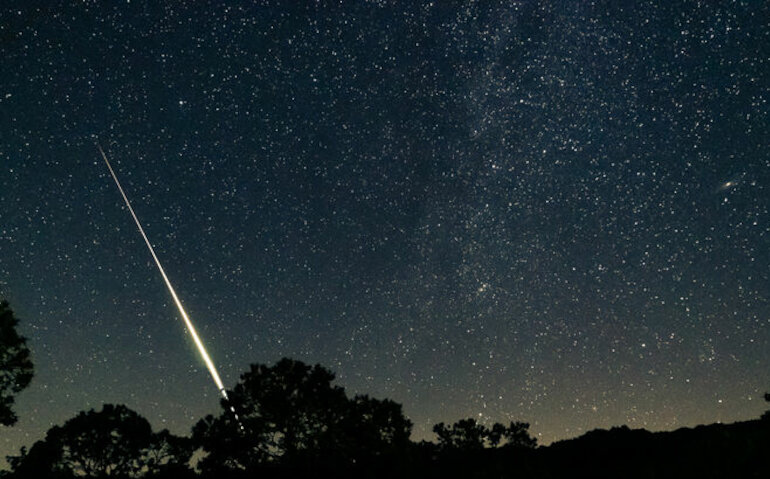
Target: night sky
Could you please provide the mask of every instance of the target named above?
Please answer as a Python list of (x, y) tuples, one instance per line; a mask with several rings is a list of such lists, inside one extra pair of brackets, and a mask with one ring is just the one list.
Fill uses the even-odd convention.
[(220, 411), (216, 389), (95, 146), (97, 138), (112, 162), (168, 274), (230, 388), (252, 362), (272, 364), (285, 356), (330, 367), (347, 391), (396, 400), (415, 423), (413, 439), (432, 439), (431, 425), (473, 416), (487, 422), (528, 421), (540, 444), (622, 424), (656, 430), (756, 418), (768, 407), (761, 395), (770, 389), (770, 174), (768, 113), (770, 40), (768, 4), (762, 1), (642, 2), (362, 2), (113, 2), (3, 2), (0, 24), (0, 296), (9, 300), (33, 351), (37, 377), (17, 399), (18, 425), (0, 430), (0, 456), (14, 453), (82, 410), (108, 403), (125, 403), (159, 428), (185, 435), (200, 417)]

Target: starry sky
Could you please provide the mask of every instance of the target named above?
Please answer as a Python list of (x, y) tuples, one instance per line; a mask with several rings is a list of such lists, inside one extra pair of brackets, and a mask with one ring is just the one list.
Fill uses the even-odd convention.
[(486, 422), (528, 421), (540, 444), (622, 424), (656, 430), (756, 418), (768, 407), (760, 395), (770, 389), (770, 162), (768, 158), (769, 6), (763, 1), (626, 2), (622, 1), (390, 2), (125, 2), (13, 1), (0, 14), (0, 296), (9, 300), (33, 351), (37, 377), (18, 398), (19, 424), (0, 430), (0, 456), (15, 453), (76, 413), (106, 403), (125, 403), (158, 427), (185, 435), (202, 415), (219, 412), (218, 393), (96, 148), (97, 138), (111, 160), (169, 276), (230, 388), (252, 362), (272, 364), (285, 356), (330, 367), (347, 391), (396, 400), (415, 423), (413, 439), (432, 439), (431, 425), (471, 416)]

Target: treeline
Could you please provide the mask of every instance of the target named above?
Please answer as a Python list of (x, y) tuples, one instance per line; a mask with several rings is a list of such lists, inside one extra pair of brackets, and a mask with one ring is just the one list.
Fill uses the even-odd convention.
[(414, 443), (410, 439), (412, 423), (405, 417), (400, 404), (363, 395), (348, 397), (343, 388), (333, 384), (334, 374), (320, 365), (311, 366), (292, 359), (283, 359), (272, 366), (256, 364), (243, 374), (217, 416), (209, 415), (196, 423), (189, 437), (178, 437), (165, 430), (154, 432), (146, 419), (123, 405), (105, 405), (99, 410), (88, 410), (49, 430), (44, 439), (8, 459), (12, 469), (6, 477), (35, 479), (106, 478), (291, 478), (314, 477), (355, 478), (397, 478), (632, 477), (762, 477), (770, 468), (770, 417), (731, 425), (714, 425), (663, 433), (654, 433), (622, 427), (606, 431), (596, 430), (577, 438), (538, 448), (525, 423), (483, 425), (470, 418), (448, 425), (441, 423), (433, 427), (438, 441)]
[(527, 423), (494, 424), (490, 429), (470, 418), (448, 426), (442, 423), (434, 427), (439, 442), (416, 444), (410, 441), (412, 424), (404, 415), (400, 404), (363, 395), (349, 397), (343, 388), (333, 384), (334, 373), (319, 365), (312, 366), (285, 357), (273, 366), (256, 364), (243, 374), (217, 416), (209, 415), (199, 421), (193, 428), (191, 437), (178, 437), (165, 430), (154, 432), (146, 419), (123, 405), (104, 405), (102, 409), (83, 412), (48, 431), (44, 439), (8, 459), (12, 471), (8, 477), (30, 479), (83, 477), (180, 478), (202, 476), (215, 478), (316, 476), (331, 477), (377, 477), (410, 476), (423, 463), (427, 468), (438, 455), (501, 448), (511, 451), (533, 449), (537, 441), (529, 435)]
[[(339, 478), (505, 478), (526, 477), (549, 478), (770, 477), (770, 410), (758, 420), (728, 425), (718, 424), (663, 433), (618, 428), (592, 431), (581, 437), (538, 448), (527, 423), (519, 422), (486, 426), (471, 419), (434, 426), (437, 442), (411, 442), (412, 423), (404, 416), (401, 404), (364, 395), (349, 397), (328, 369), (285, 358), (272, 366), (254, 364), (240, 378), (217, 414), (204, 417), (194, 425), (191, 436), (179, 437), (166, 430), (154, 431), (147, 420), (124, 405), (105, 405), (99, 410), (83, 411), (61, 425), (52, 427), (43, 439), (7, 459), (12, 470), (0, 472), (0, 479), (72, 479), (76, 478), (197, 479), (286, 478), (320, 477)], [(14, 331), (18, 322), (6, 302), (0, 302), (0, 425), (13, 425), (17, 418), (12, 408), (16, 394), (28, 385), (34, 373), (25, 339)]]

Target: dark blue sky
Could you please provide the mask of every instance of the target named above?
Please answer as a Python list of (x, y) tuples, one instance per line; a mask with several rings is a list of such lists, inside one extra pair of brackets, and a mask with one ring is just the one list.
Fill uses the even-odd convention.
[(472, 416), (488, 421), (526, 420), (542, 444), (613, 424), (660, 429), (757, 417), (766, 406), (760, 395), (770, 388), (770, 211), (768, 143), (768, 7), (762, 2), (466, 2), (345, 2), (342, 6), (299, 2), (186, 3), (48, 2), (39, 8), (22, 1), (0, 13), (0, 295), (12, 303), (33, 351), (38, 376), (18, 400), (19, 425), (2, 430), (0, 455), (13, 454), (77, 412), (106, 402), (125, 403), (159, 427), (186, 434), (197, 419), (218, 409), (217, 394), (94, 144), (97, 137), (113, 163), (172, 281), (230, 387), (252, 362), (272, 363), (285, 356), (330, 367), (347, 390), (397, 400), (415, 423), (414, 438), (430, 438), (431, 424)]

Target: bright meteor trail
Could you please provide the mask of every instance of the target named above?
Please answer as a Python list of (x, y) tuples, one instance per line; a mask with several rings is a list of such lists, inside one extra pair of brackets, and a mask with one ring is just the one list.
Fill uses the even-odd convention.
[(193, 324), (186, 312), (162, 266), (150, 242), (121, 185), (118, 178), (101, 146), (97, 143), (98, 148), (116, 184), (121, 195), (140, 232), (177, 307), (211, 375), (219, 391), (224, 399), (228, 400), (227, 394), (221, 379), (212, 360), (206, 350), (204, 345)]

